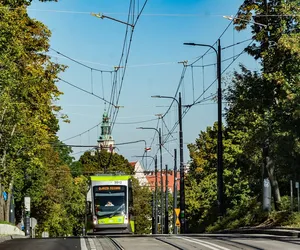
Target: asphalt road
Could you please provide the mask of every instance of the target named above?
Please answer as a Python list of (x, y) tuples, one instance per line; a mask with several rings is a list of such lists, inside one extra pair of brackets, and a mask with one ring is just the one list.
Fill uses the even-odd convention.
[(77, 250), (81, 250), (80, 243), (80, 238), (44, 238), (42, 239), (15, 239), (6, 241), (2, 243), (0, 243), (0, 250), (43, 250)]
[(117, 242), (122, 248), (119, 249), (132, 250), (156, 250), (161, 249), (172, 250), (176, 249), (187, 250), (193, 250), (197, 249), (206, 250), (260, 250), (268, 249), (273, 250), (300, 250), (300, 239), (298, 238), (278, 236), (262, 235), (241, 235), (237, 234), (227, 235), (212, 235), (170, 236), (166, 235), (148, 236), (111, 236), (111, 238), (101, 237), (85, 237), (77, 238), (73, 237), (67, 238), (55, 238), (33, 239), (17, 239), (6, 241), (0, 244), (0, 249), (7, 250), (75, 250), (114, 250), (118, 249), (112, 242), (111, 239)]

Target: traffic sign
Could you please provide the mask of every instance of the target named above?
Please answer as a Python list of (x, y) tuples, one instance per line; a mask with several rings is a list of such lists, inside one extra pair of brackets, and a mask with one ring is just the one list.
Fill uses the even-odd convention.
[(180, 226), (180, 222), (178, 218), (177, 218), (176, 222), (176, 226), (179, 227)]
[(31, 217), (30, 220), (30, 228), (31, 226), (33, 230), (35, 228), (37, 224), (37, 220), (35, 218)]
[(31, 208), (30, 210), (30, 197), (24, 197), (25, 209), (26, 212), (30, 212)]
[(180, 210), (179, 208), (176, 208), (174, 209), (177, 217), (179, 216)]

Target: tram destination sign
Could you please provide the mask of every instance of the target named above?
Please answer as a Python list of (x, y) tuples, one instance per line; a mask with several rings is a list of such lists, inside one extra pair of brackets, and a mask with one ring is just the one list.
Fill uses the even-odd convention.
[(124, 187), (122, 186), (99, 186), (98, 189), (100, 191), (119, 191), (123, 190)]

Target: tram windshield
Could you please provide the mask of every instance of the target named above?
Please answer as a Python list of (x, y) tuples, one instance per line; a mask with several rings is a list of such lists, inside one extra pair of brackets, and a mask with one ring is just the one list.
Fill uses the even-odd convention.
[(111, 186), (107, 185), (109, 186), (95, 186), (93, 189), (94, 193), (94, 197), (95, 213), (98, 217), (111, 217), (115, 215), (124, 214), (126, 211), (126, 186)]

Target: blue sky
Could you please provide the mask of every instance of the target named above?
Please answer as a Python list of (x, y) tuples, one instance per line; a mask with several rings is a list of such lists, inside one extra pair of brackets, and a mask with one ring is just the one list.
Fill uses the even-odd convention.
[[(179, 62), (185, 60), (191, 62), (206, 51), (207, 48), (184, 46), (184, 42), (211, 44), (215, 42), (230, 22), (221, 16), (226, 15), (234, 15), (243, 1), (239, 0), (175, 0), (149, 0), (135, 28), (124, 82), (119, 102), (124, 108), (120, 109), (113, 131), (114, 140), (118, 143), (139, 140), (146, 140), (149, 147), (155, 133), (150, 130), (136, 130), (138, 126), (156, 127), (157, 121), (134, 124), (123, 124), (125, 123), (138, 122), (156, 118), (155, 114), (164, 113), (171, 101), (167, 99), (152, 99), (151, 95), (160, 95), (173, 96), (177, 88), (183, 67)], [(118, 65), (121, 54), (126, 25), (107, 19), (99, 19), (90, 15), (90, 12), (102, 13), (120, 20), (126, 21), (130, 0), (63, 0), (56, 3), (41, 3), (36, 1), (28, 8), (29, 15), (46, 24), (52, 32), (51, 47), (56, 50), (91, 67), (106, 70), (111, 70)], [(71, 120), (70, 124), (60, 123), (59, 136), (61, 140), (77, 135), (91, 128), (100, 122), (105, 106), (103, 101), (76, 89), (60, 81), (59, 88), (64, 94), (58, 102)], [(48, 54), (53, 56), (53, 60), (69, 66), (66, 72), (61, 74), (61, 78), (91, 92), (93, 81), (93, 92), (108, 99), (111, 91), (111, 73), (94, 73), (91, 81), (91, 71), (51, 51)], [(193, 106), (183, 120), (184, 150), (184, 162), (189, 161), (189, 154), (186, 145), (195, 141), (200, 131), (213, 124), (217, 119), (217, 105), (211, 101), (207, 101), (202, 105)], [(184, 76), (184, 80), (180, 89), (183, 97), (183, 104), (190, 104), (213, 82), (216, 76), (216, 67), (211, 65), (206, 67), (188, 67)], [(251, 38), (250, 30), (240, 32), (234, 31), (231, 25), (220, 39), (223, 47)], [(96, 128), (64, 143), (83, 145), (96, 145), (100, 130)], [(163, 151), (163, 164), (168, 164), (170, 169), (174, 166), (172, 156), (174, 148), (178, 148), (178, 127), (171, 141), (165, 144)], [(238, 69), (238, 64), (242, 63), (253, 70), (259, 70), (259, 64), (244, 52), (223, 75), (226, 79), (234, 69)], [(137, 160), (131, 156), (143, 154), (143, 143), (119, 146), (117, 152), (124, 155), (129, 161)], [(238, 55), (250, 41), (222, 50), (222, 59), (229, 59), (222, 63), (222, 69), (226, 68), (232, 61), (231, 57)], [(165, 119), (165, 125), (161, 125), (165, 135), (171, 129), (177, 120), (177, 108), (175, 104)], [(216, 62), (216, 56), (212, 53), (206, 56), (195, 65), (206, 65)], [(204, 95), (204, 98), (216, 92), (217, 86), (215, 82)], [(78, 158), (84, 149), (74, 148), (74, 157)], [(155, 138), (152, 151), (152, 157), (157, 150), (157, 138)], [(136, 0), (136, 8), (140, 9), (144, 1)]]

